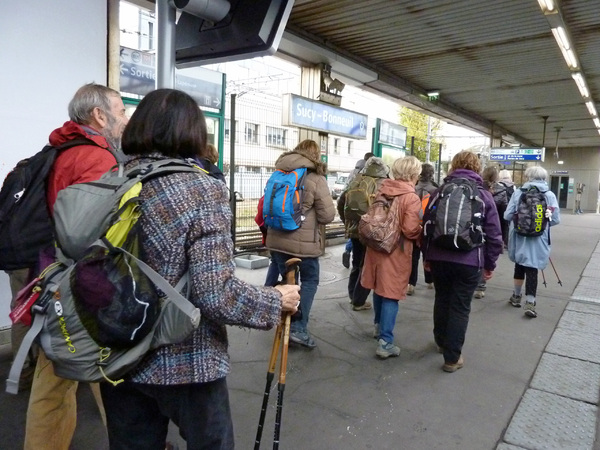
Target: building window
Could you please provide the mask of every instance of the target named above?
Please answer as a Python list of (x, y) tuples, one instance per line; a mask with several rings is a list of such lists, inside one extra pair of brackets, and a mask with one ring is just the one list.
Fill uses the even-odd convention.
[(349, 139), (347, 148), (348, 152), (348, 155), (352, 155), (353, 145), (353, 141), (350, 141)]
[(270, 146), (285, 147), (286, 145), (287, 130), (281, 128), (266, 126), (266, 144)]
[(337, 155), (339, 155), (340, 151), (340, 139), (338, 138), (334, 138), (333, 145), (333, 153)]
[(259, 143), (258, 138), (259, 125), (258, 124), (250, 123), (247, 122), (245, 125), (245, 142), (249, 144), (257, 144)]
[[(224, 138), (227, 142), (230, 138), (231, 132), (231, 123), (230, 119), (225, 119), (224, 124)], [(239, 128), (238, 130), (239, 124), (237, 120), (235, 122), (236, 129), (236, 133), (239, 132)], [(238, 142), (237, 135), (235, 141)]]

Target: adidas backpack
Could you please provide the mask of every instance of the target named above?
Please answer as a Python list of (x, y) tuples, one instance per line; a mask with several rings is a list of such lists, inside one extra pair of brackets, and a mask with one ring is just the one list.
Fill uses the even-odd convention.
[(303, 214), (302, 207), (304, 192), (304, 182), (307, 172), (307, 168), (301, 168), (288, 172), (279, 169), (275, 170), (267, 182), (265, 189), (264, 196), (263, 214), (265, 227), (279, 230), (292, 231), (298, 229), (302, 224), (305, 218)]
[(347, 225), (347, 230), (357, 226), (360, 219), (369, 209), (375, 198), (378, 189), (377, 178), (371, 177), (366, 175), (358, 174), (353, 179), (346, 190), (344, 208), (344, 220)]
[(17, 393), (20, 373), (29, 348), (36, 337), (46, 356), (52, 361), (56, 375), (64, 378), (88, 382), (108, 381), (114, 384), (120, 383), (119, 378), (136, 366), (148, 351), (164, 345), (182, 342), (200, 323), (200, 311), (179, 292), (188, 280), (185, 274), (175, 288), (139, 258), (139, 194), (144, 180), (176, 172), (201, 172), (198, 168), (182, 160), (167, 159), (140, 165), (127, 170), (110, 171), (97, 181), (72, 185), (60, 191), (54, 206), (55, 232), (57, 244), (57, 261), (46, 268), (22, 295), (25, 302), (32, 302), (33, 323), (16, 356), (7, 381), (7, 393)]
[(59, 146), (48, 145), (36, 154), (19, 162), (16, 166), (7, 176), (0, 191), (0, 270), (12, 270), (33, 267), (37, 266), (40, 250), (53, 246), (53, 236), (52, 223), (47, 206), (46, 193), (47, 178), (57, 156), (62, 150), (81, 145), (98, 145), (91, 140), (79, 139), (67, 142)]
[(536, 186), (531, 186), (529, 189), (521, 193), (517, 208), (513, 218), (516, 233), (522, 236), (533, 237), (541, 236), (544, 232), (547, 226), (548, 220), (545, 215), (546, 210), (548, 205), (545, 194), (539, 190)]
[(469, 251), (482, 245), (484, 241), (484, 236), (482, 226), (482, 221), (485, 210), (485, 206), (476, 182), (467, 178), (452, 178), (441, 187), (435, 197), (431, 198), (427, 207), (430, 219), (425, 225), (424, 235), (439, 247), (455, 250)]

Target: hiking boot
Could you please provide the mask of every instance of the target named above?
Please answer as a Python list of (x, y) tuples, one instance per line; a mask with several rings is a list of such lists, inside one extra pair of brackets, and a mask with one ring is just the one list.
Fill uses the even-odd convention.
[(401, 351), (400, 348), (392, 343), (387, 342), (382, 339), (378, 339), (378, 347), (376, 351), (376, 355), (380, 358), (385, 359), (391, 356), (399, 356)]
[(413, 295), (415, 290), (415, 287), (414, 286), (409, 284), (408, 287), (407, 291), (407, 295)]
[(451, 363), (446, 363), (442, 366), (442, 370), (446, 372), (451, 373), (455, 372), (460, 369), (464, 366), (464, 360), (462, 356), (463, 355), (461, 355), (456, 363), (450, 364)]
[(353, 305), (352, 308), (354, 311), (358, 311), (369, 310), (372, 308), (372, 304), (370, 302), (366, 301), (363, 305), (357, 306), (358, 305)]
[(537, 312), (536, 314), (535, 307), (536, 303), (534, 302), (526, 302), (523, 309), (524, 309), (524, 314), (529, 317), (534, 318), (538, 317), (537, 316)]
[(380, 325), (376, 323), (374, 325), (374, 329), (373, 338), (378, 339), (379, 339), (380, 331)]
[(308, 332), (303, 332), (295, 331), (290, 333), (289, 338), (291, 342), (301, 345), (310, 349), (316, 348), (316, 344)]
[(481, 299), (485, 297), (485, 292), (481, 290), (476, 290), (474, 293), (474, 298), (479, 299)]
[(510, 298), (509, 301), (510, 304), (514, 307), (521, 307), (521, 302), (522, 296), (513, 294)]
[(351, 253), (346, 251), (344, 251), (342, 255), (342, 263), (345, 268), (350, 268), (350, 259)]

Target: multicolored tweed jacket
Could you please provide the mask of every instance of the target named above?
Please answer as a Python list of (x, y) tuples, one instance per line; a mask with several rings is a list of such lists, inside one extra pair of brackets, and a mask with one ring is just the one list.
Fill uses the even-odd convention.
[[(232, 216), (228, 203), (229, 193), (223, 183), (205, 174), (177, 173), (145, 181), (141, 194), (143, 201), (140, 222), (142, 230), (141, 258), (173, 285), (188, 271), (192, 287), (190, 301), (200, 309), (202, 316), (199, 328), (182, 343), (163, 347), (151, 352), (130, 375), (130, 380), (138, 383), (168, 385), (209, 382), (226, 376), (230, 368), (227, 350), (228, 345), (226, 324), (268, 330), (279, 323), (281, 312), (280, 294), (274, 289), (249, 285), (234, 276), (233, 247), (230, 231)], [(149, 158), (131, 160), (128, 166), (140, 161), (147, 162)]]

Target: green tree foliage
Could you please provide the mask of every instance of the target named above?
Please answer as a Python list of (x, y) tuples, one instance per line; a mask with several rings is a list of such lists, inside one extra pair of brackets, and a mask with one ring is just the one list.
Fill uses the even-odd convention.
[[(401, 107), (399, 115), (400, 125), (407, 127), (407, 141), (406, 143), (407, 153), (410, 152), (411, 142), (411, 137), (414, 136), (414, 154), (420, 161), (425, 162), (427, 153), (427, 144), (428, 124), (429, 116), (421, 112), (404, 107)], [(438, 119), (431, 117), (430, 128), (431, 143), (430, 146), (430, 161), (437, 161), (439, 154), (439, 144), (444, 142), (440, 134), (442, 127), (442, 122)]]

